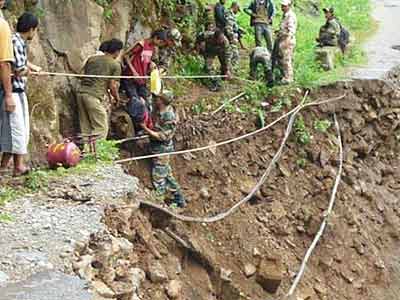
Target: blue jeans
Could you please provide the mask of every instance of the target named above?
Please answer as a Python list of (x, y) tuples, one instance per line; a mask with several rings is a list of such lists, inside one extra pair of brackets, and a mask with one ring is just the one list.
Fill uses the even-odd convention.
[(255, 40), (257, 48), (262, 46), (262, 39), (264, 38), (266, 42), (266, 46), (271, 53), (273, 48), (272, 33), (269, 25), (262, 23), (257, 23), (254, 25), (255, 29)]

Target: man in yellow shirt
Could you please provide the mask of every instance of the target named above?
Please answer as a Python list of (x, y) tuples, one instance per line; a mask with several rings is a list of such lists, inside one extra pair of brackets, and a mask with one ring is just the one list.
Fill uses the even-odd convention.
[[(12, 44), (11, 31), (9, 26), (7, 22), (0, 16), (0, 129), (2, 126), (4, 113), (11, 113), (15, 111), (16, 105), (12, 95), (11, 66), (11, 64), (14, 60), (13, 49)], [(0, 171), (6, 168), (6, 166), (0, 166)], [(0, 147), (0, 153), (3, 151)]]
[(9, 112), (12, 112), (15, 106), (12, 96), (11, 71), (11, 64), (14, 60), (12, 42), (11, 34), (11, 30), (7, 22), (2, 18), (0, 18), (0, 94), (2, 99), (1, 104), (4, 100), (5, 105), (0, 107), (2, 109), (4, 109)]

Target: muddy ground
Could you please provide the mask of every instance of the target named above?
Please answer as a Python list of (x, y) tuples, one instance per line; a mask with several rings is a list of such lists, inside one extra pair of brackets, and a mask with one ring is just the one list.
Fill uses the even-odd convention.
[[(398, 142), (400, 95), (391, 85), (379, 80), (340, 83), (322, 88), (311, 95), (314, 100), (347, 95), (341, 102), (304, 110), (301, 114), (312, 137), (310, 144), (300, 146), (293, 134), (277, 167), (259, 193), (236, 213), (223, 221), (215, 224), (198, 224), (182, 223), (159, 212), (142, 207), (114, 208), (107, 211), (105, 219), (112, 238), (108, 234), (92, 237), (93, 242), (76, 257), (86, 257), (93, 268), (76, 270), (84, 277), (88, 276), (97, 285), (101, 285), (103, 296), (108, 293), (120, 299), (202, 299), (273, 299), (285, 295), (304, 255), (318, 229), (323, 215), (327, 208), (338, 166), (338, 146), (334, 127), (322, 133), (314, 129), (316, 120), (332, 120), (332, 112), (338, 113), (345, 152), (345, 164), (344, 173), (337, 197), (334, 216), (330, 218), (328, 228), (313, 256), (295, 299), (397, 299), (400, 294), (399, 260), (395, 257), (399, 242), (398, 226), (400, 214), (397, 195), (399, 184)], [(264, 171), (281, 142), (286, 124), (282, 122), (264, 133), (249, 139), (211, 151), (173, 158), (173, 169), (189, 201), (188, 207), (181, 213), (196, 216), (211, 216), (230, 207), (248, 193)], [(237, 136), (256, 128), (256, 118), (248, 115), (221, 113), (215, 119), (206, 114), (192, 117), (188, 111), (181, 115), (181, 126), (177, 136), (177, 149), (186, 149)], [(148, 161), (128, 165), (126, 170), (150, 188)], [(133, 271), (142, 275), (142, 283), (134, 287), (129, 282)], [(267, 123), (282, 115), (283, 111), (265, 114)], [(300, 90), (292, 99), (292, 107), (301, 99), (302, 94)], [(128, 244), (133, 251), (123, 252), (121, 244)], [(132, 203), (147, 196), (139, 193)]]

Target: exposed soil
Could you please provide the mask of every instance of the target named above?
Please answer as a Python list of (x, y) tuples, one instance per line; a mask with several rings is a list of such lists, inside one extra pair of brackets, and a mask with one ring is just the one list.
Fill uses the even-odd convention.
[[(345, 151), (345, 170), (338, 194), (334, 214), (329, 221), (329, 226), (312, 258), (294, 299), (399, 299), (400, 265), (395, 253), (400, 245), (398, 227), (400, 220), (397, 191), (400, 187), (398, 153), (400, 93), (381, 80), (340, 83), (322, 88), (311, 95), (312, 99), (325, 99), (345, 94), (346, 98), (339, 102), (302, 111), (306, 126), (312, 134), (311, 144), (300, 146), (293, 135), (277, 168), (258, 194), (235, 214), (221, 222), (212, 224), (189, 224), (174, 220), (157, 211), (138, 206), (136, 200), (147, 196), (139, 192), (129, 208), (111, 208), (104, 214), (108, 232), (92, 236), (90, 244), (76, 257), (78, 264), (85, 256), (92, 267), (88, 269), (79, 265), (75, 270), (85, 278), (89, 278), (103, 295), (109, 293), (119, 299), (261, 299), (273, 299), (285, 295), (304, 255), (318, 229), (324, 212), (327, 208), (338, 165), (338, 147), (334, 127), (323, 133), (313, 129), (316, 120), (332, 119), (332, 112), (338, 112)], [(286, 123), (282, 123), (255, 137), (210, 151), (174, 157), (173, 168), (190, 202), (184, 213), (195, 216), (213, 215), (230, 207), (248, 193), (265, 169), (281, 141)], [(177, 140), (177, 149), (190, 148), (240, 135), (256, 128), (256, 119), (247, 115), (221, 113), (214, 119), (206, 114), (182, 118)], [(129, 171), (150, 187), (148, 162), (129, 165)], [(284, 112), (267, 114), (267, 124)], [(141, 283), (131, 284), (132, 271)], [(294, 106), (301, 97), (300, 91), (292, 100)], [(124, 252), (123, 244), (134, 251)], [(276, 285), (280, 286), (277, 293), (271, 293)]]

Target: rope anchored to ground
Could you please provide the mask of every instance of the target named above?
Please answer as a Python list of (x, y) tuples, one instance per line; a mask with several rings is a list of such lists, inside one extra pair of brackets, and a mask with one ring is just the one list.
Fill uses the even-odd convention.
[(224, 141), (219, 142), (214, 144), (196, 148), (192, 149), (183, 150), (172, 152), (133, 157), (115, 161), (118, 164), (147, 159), (172, 155), (180, 155), (188, 153), (198, 152), (213, 149), (245, 139), (258, 134), (265, 131), (281, 121), (286, 118), (293, 114), (299, 108), (303, 109), (307, 107), (316, 106), (326, 104), (344, 99), (346, 96), (346, 94), (341, 95), (341, 96), (318, 102), (313, 102), (306, 104), (300, 104), (290, 111), (284, 114), (269, 124), (259, 129), (241, 136), (237, 137)]
[(334, 114), (334, 120), (337, 133), (339, 148), (339, 166), (335, 182), (333, 187), (329, 204), (327, 211), (324, 213), (324, 217), (319, 230), (316, 235), (302, 262), (302, 263), (294, 281), (287, 295), (288, 297), (293, 295), (298, 286), (298, 285), (304, 274), (308, 262), (312, 254), (319, 242), (325, 230), (329, 220), (329, 218), (332, 213), (334, 206), (336, 198), (337, 191), (341, 180), (343, 169), (343, 147), (342, 140), (339, 123), (337, 119), (336, 114)]
[(233, 214), (238, 208), (252, 199), (266, 181), (282, 154), (287, 141), (291, 133), (294, 122), (297, 115), (305, 105), (305, 102), (308, 96), (308, 92), (306, 92), (305, 96), (300, 104), (291, 115), (283, 140), (278, 150), (271, 161), (267, 169), (261, 178), (248, 195), (226, 211), (217, 215), (210, 217), (193, 217), (181, 215), (175, 213), (170, 210), (165, 208), (161, 206), (148, 201), (140, 201), (140, 205), (150, 207), (161, 211), (181, 221), (187, 222), (198, 223), (214, 223), (222, 220)]

